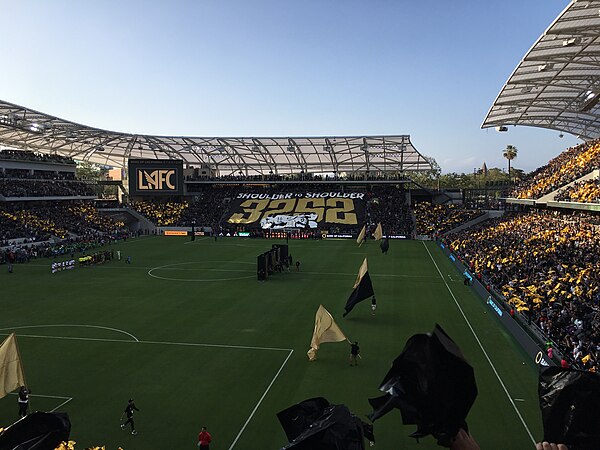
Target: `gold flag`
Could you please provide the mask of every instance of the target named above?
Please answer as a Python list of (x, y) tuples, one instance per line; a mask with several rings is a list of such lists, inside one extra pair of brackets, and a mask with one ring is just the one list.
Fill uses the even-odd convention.
[(356, 280), (353, 286), (353, 290), (354, 289), (359, 285), (361, 280), (365, 274), (368, 270), (367, 258), (365, 256), (365, 258), (359, 269)]
[(314, 330), (311, 342), (311, 347), (307, 353), (310, 361), (316, 360), (316, 352), (319, 348), (320, 344), (328, 342), (338, 342), (347, 340), (347, 338), (336, 323), (330, 313), (321, 305), (320, 305), (315, 317), (315, 323)]
[(13, 333), (9, 336), (8, 336), (0, 346), (0, 398), (5, 397), (8, 393), (17, 389), (21, 386), (26, 385), (25, 380), (24, 373), (18, 348), (15, 334)]
[(374, 233), (375, 240), (381, 240), (383, 237), (382, 226), (379, 222)]
[(587, 354), (587, 355), (583, 357), (581, 361), (582, 361), (583, 364), (585, 364), (591, 359), (591, 355), (589, 354)]
[(360, 247), (363, 243), (366, 235), (366, 225), (364, 225), (361, 230), (358, 237), (356, 242)]

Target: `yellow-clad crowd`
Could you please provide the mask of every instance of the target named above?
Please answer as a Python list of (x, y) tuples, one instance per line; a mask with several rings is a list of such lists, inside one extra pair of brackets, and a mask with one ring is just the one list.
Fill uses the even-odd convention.
[(114, 220), (108, 216), (102, 215), (99, 212), (92, 203), (75, 203), (72, 205), (68, 206), (68, 211), (73, 215), (86, 222), (93, 228), (99, 231), (110, 232), (114, 231), (117, 228), (121, 228), (125, 226), (124, 222)]
[[(71, 440), (68, 442), (63, 442), (54, 450), (75, 450), (75, 446), (76, 442)], [(91, 447), (84, 450), (105, 450), (105, 446), (94, 446), (96, 447)], [(123, 450), (123, 448), (119, 446), (117, 450)]]
[[(51, 235), (61, 238), (66, 238), (71, 233), (81, 235), (98, 232), (113, 232), (125, 226), (123, 222), (116, 222), (108, 216), (102, 216), (91, 202), (44, 202), (37, 204), (18, 205), (6, 204), (0, 206), (0, 238), (6, 235), (6, 239), (19, 238), (25, 238), (31, 235)], [(12, 229), (16, 233), (4, 234), (5, 227)]]
[(444, 233), (472, 220), (483, 213), (479, 210), (467, 209), (461, 205), (449, 204), (439, 204), (433, 205), (428, 202), (417, 203), (413, 208), (418, 235), (433, 235), (437, 233)]
[(586, 362), (591, 368), (595, 367), (600, 347), (600, 260), (599, 217), (586, 213), (566, 213), (542, 211), (525, 213), (512, 213), (502, 218), (491, 221), (485, 226), (456, 233), (448, 238), (447, 243), (482, 281), (501, 292), (514, 308), (530, 317), (548, 337), (572, 354), (573, 360), (579, 362), (588, 355)]
[(66, 238), (68, 234), (67, 230), (58, 226), (50, 219), (43, 218), (39, 216), (31, 210), (17, 210), (12, 212), (4, 210), (0, 210), (0, 216), (22, 227), (33, 230), (49, 233), (60, 238)]
[(577, 182), (570, 186), (564, 189), (561, 189), (555, 197), (555, 201), (562, 201), (584, 203), (600, 203), (600, 179), (591, 179), (586, 181)]
[(184, 201), (182, 202), (167, 202), (163, 203), (142, 201), (133, 202), (130, 206), (159, 226), (172, 226), (178, 224), (184, 212), (188, 207), (188, 203)]
[(600, 140), (593, 140), (568, 149), (552, 160), (546, 165), (541, 167), (532, 173), (514, 189), (510, 196), (523, 199), (536, 199), (557, 189), (585, 175), (600, 166)]

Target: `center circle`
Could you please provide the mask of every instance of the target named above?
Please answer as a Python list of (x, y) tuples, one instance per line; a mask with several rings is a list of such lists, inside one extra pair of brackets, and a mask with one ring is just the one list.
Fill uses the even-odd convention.
[[(194, 282), (200, 282), (231, 281), (244, 279), (248, 279), (256, 277), (255, 270), (240, 268), (240, 269), (224, 267), (225, 265), (229, 266), (233, 264), (254, 266), (256, 263), (239, 261), (193, 261), (191, 262), (176, 263), (155, 267), (149, 270), (147, 274), (153, 278), (171, 281)], [(223, 277), (215, 278), (179, 278), (173, 275), (176, 273), (196, 273), (198, 272), (231, 274), (245, 272), (251, 272), (251, 275)], [(212, 267), (188, 267), (191, 265), (205, 265), (212, 264)], [(164, 276), (167, 274), (161, 274), (161, 272), (171, 272), (171, 276)], [(222, 267), (217, 266), (222, 265)]]

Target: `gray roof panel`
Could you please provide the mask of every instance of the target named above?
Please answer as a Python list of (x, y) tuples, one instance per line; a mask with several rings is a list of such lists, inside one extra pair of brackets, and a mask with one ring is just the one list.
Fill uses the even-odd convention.
[(483, 123), (481, 128), (512, 125), (525, 125), (552, 129), (573, 134), (585, 140), (600, 138), (600, 53), (600, 0), (573, 0), (556, 19), (532, 47), (511, 75), (491, 107)]
[(98, 129), (71, 122), (6, 102), (0, 101), (0, 147), (26, 149), (69, 156), (75, 159), (117, 167), (126, 167), (128, 158), (180, 159), (189, 164), (210, 166), (223, 175), (242, 173), (248, 175), (273, 173), (278, 174), (305, 172), (317, 173), (334, 172), (338, 173), (359, 171), (386, 172), (420, 171), (431, 169), (431, 163), (415, 149), (408, 135), (381, 136), (280, 137), (216, 137), (160, 136), (133, 134)]

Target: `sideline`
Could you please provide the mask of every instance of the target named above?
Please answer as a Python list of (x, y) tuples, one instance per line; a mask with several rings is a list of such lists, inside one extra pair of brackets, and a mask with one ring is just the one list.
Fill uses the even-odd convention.
[(293, 351), (291, 348), (288, 355), (286, 358), (261, 397), (248, 418), (234, 440), (230, 446), (228, 450), (232, 450), (235, 446), (244, 431), (256, 412), (272, 386), (276, 380), (286, 364), (289, 359), (293, 353)]
[(422, 241), (423, 245), (425, 248), (435, 266), (447, 289), (451, 295), (455, 303), (482, 351), (504, 391), (506, 395), (518, 416), (531, 440), (535, 446), (536, 442), (530, 430), (512, 398), (507, 389), (503, 381), (497, 371), (488, 354), (484, 348), (480, 340), (456, 298), (453, 292), (450, 288), (425, 242)]

